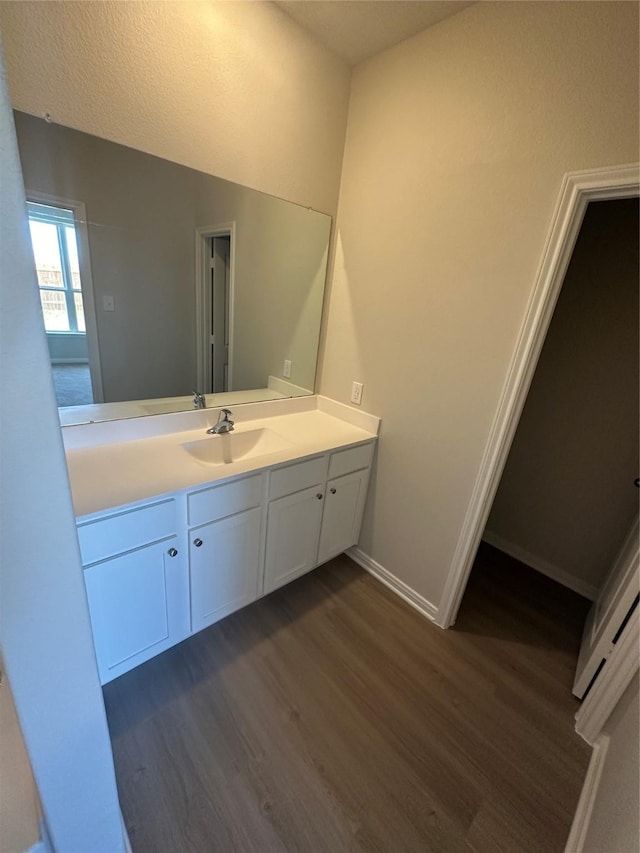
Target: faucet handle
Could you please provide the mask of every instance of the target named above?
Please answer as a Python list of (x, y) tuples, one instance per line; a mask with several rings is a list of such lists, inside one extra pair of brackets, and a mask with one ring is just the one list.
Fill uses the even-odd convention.
[(206, 402), (205, 397), (203, 393), (197, 390), (193, 390), (193, 404), (194, 408), (202, 409), (206, 408)]

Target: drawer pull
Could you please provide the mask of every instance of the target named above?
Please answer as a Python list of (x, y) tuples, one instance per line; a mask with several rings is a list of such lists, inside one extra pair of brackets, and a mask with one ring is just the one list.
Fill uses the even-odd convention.
[(333, 488), (333, 486), (330, 490), (331, 494), (336, 494), (336, 488)]
[(168, 555), (173, 558), (173, 557), (177, 556), (178, 552), (177, 549), (172, 547), (168, 551)]
[(319, 492), (314, 496), (319, 500), (321, 500), (323, 497), (323, 493)]
[(203, 541), (201, 539), (197, 538), (193, 541), (193, 543), (195, 546), (196, 547), (200, 547), (203, 545)]

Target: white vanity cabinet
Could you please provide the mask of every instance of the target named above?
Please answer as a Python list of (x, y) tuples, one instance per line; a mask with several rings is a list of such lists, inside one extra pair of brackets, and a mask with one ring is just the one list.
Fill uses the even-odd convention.
[(368, 441), (355, 445), (256, 470), (217, 483), (211, 482), (142, 504), (80, 519), (78, 529), (90, 613), (101, 681), (106, 683), (178, 642), (305, 573), (355, 544), (358, 540), (374, 444)]
[(84, 576), (100, 678), (103, 684), (163, 651), (189, 635), (189, 611), (185, 539), (176, 533), (178, 527), (175, 499), (169, 499), (122, 512), (111, 514), (78, 525), (78, 533), (84, 568)]
[(328, 459), (323, 456), (277, 468), (270, 475), (264, 582), (264, 593), (268, 593), (309, 571), (317, 565), (317, 554), (323, 508)]
[(187, 497), (189, 529), (189, 559), (191, 626), (193, 632), (200, 630), (256, 599), (260, 592), (262, 547), (261, 543), (263, 474), (258, 474), (229, 483), (190, 493)]
[(321, 534), (318, 549), (318, 564), (325, 562), (358, 542), (369, 474), (369, 470), (365, 469), (328, 481), (325, 495)]
[(270, 476), (268, 516), (264, 580), (264, 592), (267, 593), (298, 577), (358, 542), (373, 450), (373, 443), (366, 444), (274, 469)]

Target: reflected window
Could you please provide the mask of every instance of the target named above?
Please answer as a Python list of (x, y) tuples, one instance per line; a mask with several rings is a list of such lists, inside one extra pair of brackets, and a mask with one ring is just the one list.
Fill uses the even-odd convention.
[(60, 207), (33, 202), (27, 202), (30, 230), (46, 332), (85, 333), (85, 325), (75, 224), (73, 211)]

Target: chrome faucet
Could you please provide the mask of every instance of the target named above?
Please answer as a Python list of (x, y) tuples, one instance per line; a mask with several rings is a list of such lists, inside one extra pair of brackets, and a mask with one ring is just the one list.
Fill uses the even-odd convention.
[(224, 408), (220, 410), (217, 423), (206, 431), (207, 434), (216, 435), (225, 434), (231, 432), (234, 428), (234, 421), (230, 419), (232, 412), (228, 409)]
[(206, 409), (206, 404), (205, 395), (202, 393), (195, 390), (193, 392), (193, 409)]

